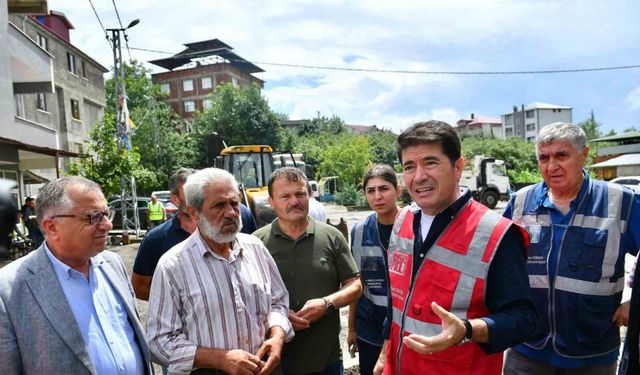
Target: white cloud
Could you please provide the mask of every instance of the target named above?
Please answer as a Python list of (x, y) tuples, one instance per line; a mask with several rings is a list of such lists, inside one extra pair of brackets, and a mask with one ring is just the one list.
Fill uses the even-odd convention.
[[(506, 1), (502, 0), (422, 0), (385, 2), (327, 0), (218, 0), (214, 1), (184, 0), (179, 2), (148, 0), (129, 2), (116, 0), (123, 24), (140, 17), (141, 23), (128, 31), (129, 46), (173, 52), (179, 52), (185, 43), (217, 38), (234, 47), (236, 53), (267, 70), (256, 75), (267, 82), (265, 93), (274, 109), (295, 118), (314, 117), (319, 110), (323, 115), (338, 115), (349, 123), (378, 125), (399, 130), (414, 122), (435, 118), (455, 123), (459, 114), (472, 112), (495, 116), (509, 110), (512, 104), (537, 101), (562, 102), (575, 108), (594, 108), (599, 114), (615, 100), (622, 104), (626, 94), (630, 109), (640, 109), (640, 93), (626, 86), (603, 91), (598, 74), (584, 74), (577, 79), (565, 76), (507, 77), (482, 78), (463, 76), (404, 75), (281, 67), (261, 63), (276, 63), (369, 69), (438, 71), (521, 70), (618, 65), (628, 65), (640, 59), (635, 43), (640, 35), (634, 15), (640, 11), (640, 3), (634, 0), (622, 0), (612, 7), (610, 1), (592, 0), (587, 7), (579, 0)], [(73, 43), (107, 67), (112, 66), (112, 54), (88, 2), (72, 0), (50, 0), (49, 9), (63, 11), (76, 27), (71, 36)], [(93, 0), (105, 27), (118, 27), (111, 0)], [(169, 55), (132, 50), (133, 57), (142, 61), (164, 58)], [(639, 78), (633, 71), (621, 71), (624, 83)], [(599, 96), (584, 99), (582, 92), (597, 92)]]
[(626, 100), (629, 105), (630, 109), (634, 111), (640, 109), (640, 86), (637, 87), (627, 94)]

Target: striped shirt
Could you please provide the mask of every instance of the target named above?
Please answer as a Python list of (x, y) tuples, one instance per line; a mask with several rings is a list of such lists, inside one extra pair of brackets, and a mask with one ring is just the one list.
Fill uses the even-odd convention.
[(293, 338), (294, 333), (288, 318), (289, 296), (273, 259), (267, 249), (256, 236), (239, 233), (236, 237), (228, 260), (210, 250), (197, 230), (189, 238), (175, 246), (161, 257), (153, 276), (148, 309), (147, 332), (150, 350), (156, 362), (169, 367), (170, 373), (187, 374), (194, 370), (193, 365), (197, 347), (221, 349), (241, 349), (256, 355), (271, 327), (279, 326), (284, 329), (287, 343)]

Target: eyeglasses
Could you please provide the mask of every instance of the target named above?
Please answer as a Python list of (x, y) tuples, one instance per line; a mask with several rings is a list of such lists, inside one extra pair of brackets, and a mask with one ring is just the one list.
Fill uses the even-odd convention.
[(92, 225), (97, 225), (101, 224), (105, 215), (108, 219), (110, 217), (111, 211), (107, 209), (103, 211), (97, 211), (93, 213), (85, 215), (74, 215), (66, 214), (54, 215), (50, 218), (65, 217), (79, 217), (86, 220)]

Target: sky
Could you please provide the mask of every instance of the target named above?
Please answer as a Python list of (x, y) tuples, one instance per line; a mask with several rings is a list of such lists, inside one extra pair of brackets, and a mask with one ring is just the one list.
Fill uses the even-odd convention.
[[(131, 57), (144, 62), (171, 56), (167, 54), (136, 50), (140, 48), (176, 53), (184, 49), (183, 44), (217, 38), (234, 48), (235, 53), (266, 70), (255, 75), (266, 82), (263, 92), (273, 111), (285, 114), (292, 120), (337, 115), (348, 124), (371, 125), (399, 132), (416, 122), (435, 119), (453, 123), (470, 115), (496, 117), (511, 112), (513, 106), (541, 102), (573, 107), (573, 122), (587, 120), (592, 110), (603, 131), (621, 131), (632, 126), (640, 129), (640, 68), (556, 74), (462, 75), (408, 74), (285, 67), (271, 64), (284, 64), (370, 70), (397, 70), (419, 72), (479, 72), (562, 70), (640, 65), (640, 1), (634, 0), (478, 0), (474, 1), (436, 0), (409, 1), (269, 0), (164, 1), (158, 0), (48, 0), (49, 9), (63, 12), (75, 27), (71, 32), (71, 42), (107, 68), (113, 65), (113, 56), (102, 28), (91, 7), (92, 2), (104, 28), (119, 28), (114, 2), (123, 25), (138, 17), (140, 23), (127, 31)], [(147, 67), (156, 73), (164, 70), (147, 63)]]

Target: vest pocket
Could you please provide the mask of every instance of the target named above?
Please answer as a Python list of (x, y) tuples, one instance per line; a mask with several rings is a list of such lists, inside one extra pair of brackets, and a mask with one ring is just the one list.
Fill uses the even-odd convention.
[(615, 296), (600, 297), (592, 296), (578, 296), (578, 308), (575, 315), (578, 317), (577, 322), (578, 323), (575, 327), (576, 340), (580, 343), (585, 344), (594, 344), (599, 348), (603, 346), (603, 341), (617, 328), (612, 321), (612, 317), (618, 306)]

